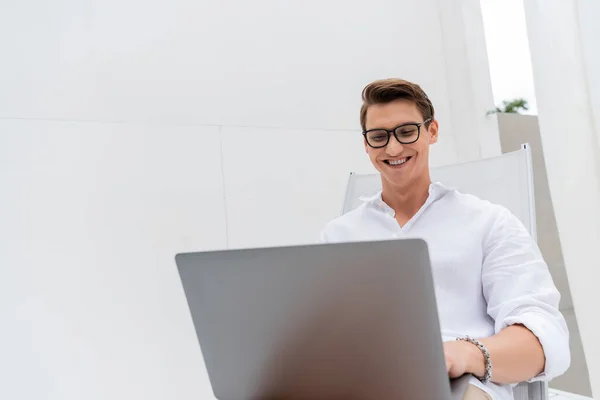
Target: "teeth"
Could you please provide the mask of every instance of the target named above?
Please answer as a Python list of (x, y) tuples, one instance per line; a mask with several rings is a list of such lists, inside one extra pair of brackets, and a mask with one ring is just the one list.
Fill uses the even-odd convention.
[(389, 164), (392, 165), (400, 165), (406, 162), (407, 160), (405, 157), (404, 159), (396, 160), (389, 160)]

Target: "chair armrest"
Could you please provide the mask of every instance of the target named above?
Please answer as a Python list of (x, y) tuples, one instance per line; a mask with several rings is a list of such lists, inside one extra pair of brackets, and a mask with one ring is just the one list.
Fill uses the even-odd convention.
[(549, 400), (547, 384), (541, 381), (537, 381), (531, 383), (523, 382), (519, 384), (513, 388), (513, 392), (514, 400)]

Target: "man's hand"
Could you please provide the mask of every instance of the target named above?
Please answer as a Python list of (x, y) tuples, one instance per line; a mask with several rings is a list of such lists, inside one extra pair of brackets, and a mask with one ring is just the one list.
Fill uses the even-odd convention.
[(482, 378), (485, 373), (485, 361), (482, 353), (476, 346), (468, 342), (462, 341), (444, 342), (444, 351), (447, 371), (450, 378), (456, 378), (469, 373)]

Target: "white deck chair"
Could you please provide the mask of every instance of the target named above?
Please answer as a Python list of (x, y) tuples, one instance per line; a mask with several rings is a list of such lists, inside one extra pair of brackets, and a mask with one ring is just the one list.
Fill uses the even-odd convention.
[[(456, 188), (462, 192), (472, 194), (481, 198), (506, 207), (528, 228), (533, 238), (537, 240), (532, 163), (530, 146), (524, 143), (520, 150), (491, 158), (447, 166), (432, 168), (431, 174), (433, 181), (439, 181), (448, 186)], [(362, 203), (360, 199), (363, 195), (373, 193), (381, 189), (381, 184), (379, 174), (371, 174), (361, 175), (350, 173), (343, 210), (343, 214), (350, 211)], [(548, 389), (546, 382), (523, 382), (514, 387), (513, 391), (515, 400), (549, 400)]]

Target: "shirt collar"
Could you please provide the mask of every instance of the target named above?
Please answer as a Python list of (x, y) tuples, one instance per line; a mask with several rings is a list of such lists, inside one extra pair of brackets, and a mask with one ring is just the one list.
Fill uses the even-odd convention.
[[(453, 188), (448, 187), (439, 182), (432, 182), (429, 187), (429, 193), (428, 202), (432, 202), (437, 200), (447, 193), (453, 190)], [(382, 199), (382, 191), (381, 189), (376, 192), (372, 193), (366, 193), (359, 198), (362, 201), (374, 205), (378, 208), (384, 210), (390, 209), (389, 207)]]

